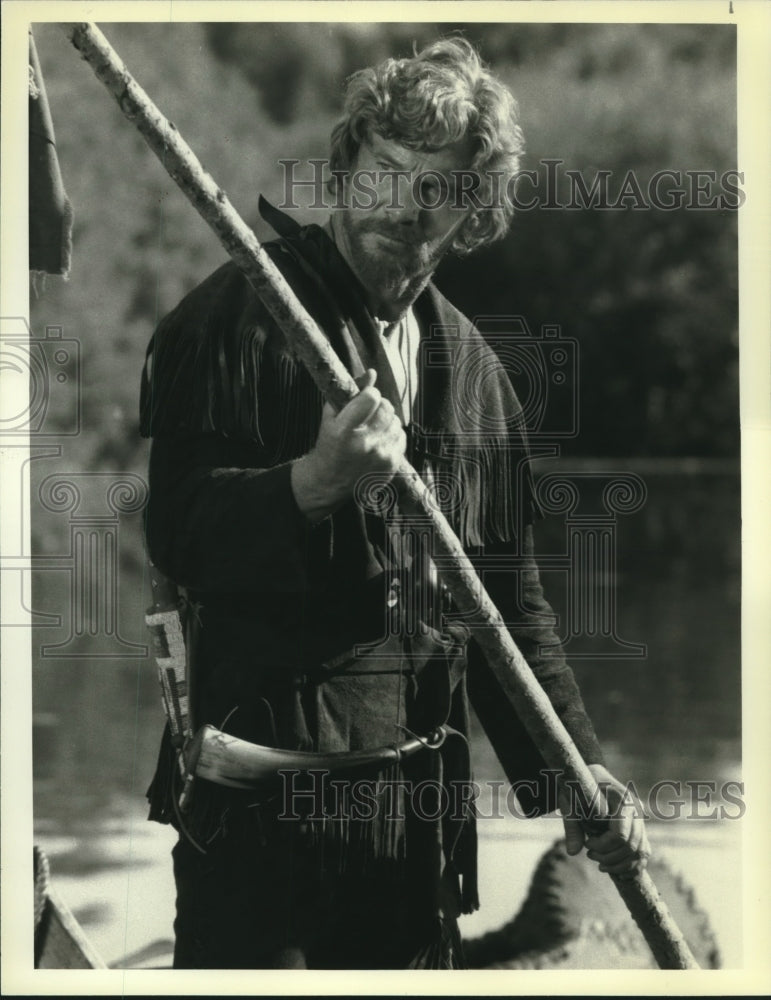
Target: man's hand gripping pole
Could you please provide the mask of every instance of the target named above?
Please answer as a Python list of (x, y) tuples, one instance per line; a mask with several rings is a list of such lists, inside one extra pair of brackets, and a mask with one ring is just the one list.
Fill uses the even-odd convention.
[[(213, 230), (282, 329), (295, 354), (302, 360), (321, 392), (339, 410), (359, 392), (355, 382), (255, 237), (171, 122), (167, 120), (133, 78), (97, 26), (85, 23), (63, 26), (68, 37), (118, 103), (122, 112), (138, 129), (170, 175)], [(508, 631), (503, 620), (446, 519), (436, 507), (417, 473), (405, 459), (393, 477), (402, 510), (430, 519), (441, 576), (499, 682), (547, 764), (581, 789), (586, 802), (598, 802), (600, 816), (607, 815), (607, 805), (593, 776)], [(646, 939), (660, 968), (693, 969), (699, 967), (646, 870), (629, 877), (610, 876)]]

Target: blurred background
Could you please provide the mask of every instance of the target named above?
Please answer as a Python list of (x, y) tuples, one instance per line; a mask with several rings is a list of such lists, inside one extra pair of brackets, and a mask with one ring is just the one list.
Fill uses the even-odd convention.
[[(614, 642), (573, 641), (574, 667), (612, 770), (644, 792), (660, 780), (721, 782), (740, 776), (738, 285), (736, 212), (728, 208), (636, 208), (520, 211), (506, 240), (466, 260), (447, 260), (436, 281), (468, 316), (522, 317), (534, 336), (551, 326), (576, 345), (571, 394), (550, 397), (549, 426), (571, 430), (536, 450), (540, 474), (585, 477), (587, 473), (635, 475), (644, 484), (645, 502), (614, 520), (616, 559), (603, 582), (617, 607)], [(148, 446), (138, 435), (138, 386), (146, 344), (158, 319), (225, 259), (221, 247), (55, 25), (39, 24), (33, 29), (52, 112), (64, 182), (75, 212), (70, 280), (50, 278), (31, 289), (31, 325), (50, 367), (66, 377), (46, 395), (45, 439), (32, 457), (33, 615), (35, 829), (81, 921), (110, 962), (171, 933), (170, 831), (145, 823), (144, 792), (151, 777), (163, 720), (154, 664), (147, 653), (143, 614), (149, 601), (141, 535), (141, 507)], [(264, 24), (103, 24), (104, 31), (137, 79), (178, 128), (260, 238), (272, 236), (257, 214), (258, 195), (283, 201), (281, 158), (324, 157), (346, 78), (354, 70), (456, 30), (472, 40), (519, 100), (527, 147), (523, 166), (545, 176), (541, 160), (564, 160), (556, 193), (561, 205), (570, 199), (563, 170), (578, 170), (589, 184), (598, 170), (610, 170), (613, 198), (630, 169), (642, 187), (660, 170), (725, 172), (736, 168), (735, 31), (722, 25)], [(690, 877), (704, 870), (708, 844), (710, 916), (725, 927), (724, 952), (739, 963), (737, 827), (684, 821), (659, 825)], [(542, 574), (564, 636), (569, 622), (567, 574), (558, 567)], [(566, 552), (565, 519), (556, 515), (539, 525), (538, 551), (554, 557)], [(472, 931), (501, 924), (517, 895), (509, 888), (505, 900), (494, 898)], [(499, 777), (499, 767), (477, 732), (477, 778)], [(488, 900), (496, 895), (498, 854), (487, 853)], [(308, 208), (296, 214), (301, 222), (321, 220)], [(535, 822), (516, 834), (537, 839)], [(71, 346), (56, 356), (59, 336)]]

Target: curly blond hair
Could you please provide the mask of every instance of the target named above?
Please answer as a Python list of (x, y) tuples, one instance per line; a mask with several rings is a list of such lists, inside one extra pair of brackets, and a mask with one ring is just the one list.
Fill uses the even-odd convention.
[(490, 199), (480, 208), (473, 209), (451, 248), (462, 255), (505, 236), (513, 214), (513, 203), (503, 194), (511, 177), (516, 175), (524, 145), (517, 103), (509, 90), (490, 73), (471, 44), (464, 38), (456, 37), (433, 42), (409, 59), (388, 59), (377, 66), (359, 70), (348, 79), (342, 120), (335, 126), (331, 137), (330, 170), (348, 172), (356, 160), (360, 145), (374, 133), (418, 151), (435, 151), (465, 138), (472, 141), (473, 157), (470, 168), (482, 178), (498, 173), (500, 195)]

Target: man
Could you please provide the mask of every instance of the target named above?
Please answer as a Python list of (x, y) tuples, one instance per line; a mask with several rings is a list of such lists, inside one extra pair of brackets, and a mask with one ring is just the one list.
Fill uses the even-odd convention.
[[(388, 483), (406, 449), (471, 555), (504, 555), (512, 569), (486, 581), (514, 636), (598, 780), (623, 788), (605, 771), (595, 736), (553, 631), (532, 555), (535, 505), (520, 406), (503, 369), (472, 326), (431, 284), (431, 275), (447, 252), (468, 252), (503, 235), (512, 216), (509, 200), (489, 198), (494, 180), (515, 174), (522, 143), (514, 98), (482, 65), (470, 44), (456, 39), (437, 42), (415, 56), (362, 71), (349, 81), (344, 117), (333, 133), (331, 164), (336, 206), (325, 226), (300, 227), (267, 204), (261, 211), (282, 237), (267, 249), (360, 384), (360, 394), (336, 415), (323, 399), (235, 265), (222, 266), (163, 320), (149, 348), (142, 397), (142, 432), (153, 437), (146, 530), (150, 556), (186, 594), (192, 717), (253, 743), (293, 750), (343, 754), (397, 744), (415, 735), (427, 746), (364, 779), (341, 768), (319, 790), (316, 773), (287, 775), (277, 791), (245, 791), (198, 779), (183, 810), (168, 730), (151, 790), (151, 818), (175, 823), (181, 835), (174, 852), (177, 899), (175, 967), (462, 968), (457, 916), (477, 908), (474, 813), (466, 800), (445, 809), (453, 787), (468, 787), (468, 703), (470, 699), (528, 815), (556, 807), (554, 781), (437, 579), (429, 534), (400, 514)], [(648, 847), (641, 821), (625, 808), (602, 834), (586, 837), (576, 817), (565, 817), (568, 848), (574, 854), (585, 844), (604, 870), (625, 873), (644, 865)]]

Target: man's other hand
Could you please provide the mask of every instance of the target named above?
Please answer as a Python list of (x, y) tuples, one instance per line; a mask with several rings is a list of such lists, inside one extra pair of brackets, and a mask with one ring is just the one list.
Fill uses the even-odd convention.
[(606, 830), (599, 834), (587, 834), (580, 818), (572, 814), (571, 797), (564, 787), (560, 789), (559, 798), (563, 820), (568, 854), (575, 855), (586, 845), (588, 858), (598, 863), (600, 871), (623, 876), (631, 876), (645, 868), (651, 853), (644, 822), (642, 805), (637, 797), (601, 765), (588, 765), (607, 800), (610, 818)]
[(318, 521), (333, 511), (352, 496), (357, 481), (366, 473), (380, 473), (387, 482), (397, 470), (406, 449), (406, 435), (392, 405), (375, 386), (376, 372), (370, 369), (356, 381), (362, 391), (337, 414), (329, 404), (325, 404), (317, 441), (311, 452), (294, 462), (291, 473), (292, 488), (299, 508), (312, 521)]

